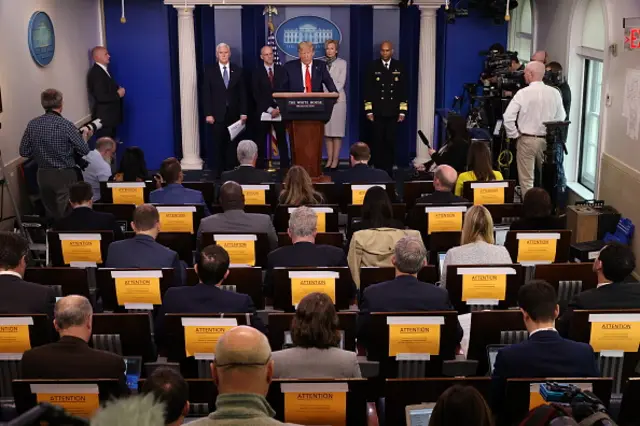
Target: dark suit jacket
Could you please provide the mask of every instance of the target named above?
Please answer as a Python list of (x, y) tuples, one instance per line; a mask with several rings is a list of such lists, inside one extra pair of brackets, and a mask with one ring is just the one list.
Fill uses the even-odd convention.
[[(447, 290), (432, 284), (422, 282), (412, 276), (407, 275), (397, 277), (393, 280), (372, 285), (365, 288), (360, 305), (360, 312), (357, 323), (357, 334), (358, 342), (363, 344), (367, 348), (368, 358), (374, 360), (381, 360), (383, 356), (379, 349), (370, 346), (371, 339), (370, 318), (369, 313), (376, 312), (410, 312), (455, 310), (450, 302)], [(462, 340), (463, 331), (458, 322), (458, 331), (456, 344)]]
[[(465, 172), (467, 165), (467, 159), (469, 146), (469, 142), (461, 142), (455, 143), (452, 141), (447, 142), (447, 148), (443, 152), (437, 151), (431, 157), (433, 162), (437, 165), (448, 165), (454, 168), (459, 173)], [(425, 167), (429, 170), (431, 164)]]
[[(312, 92), (323, 92), (323, 84), (327, 89), (328, 91), (337, 93), (338, 91), (328, 70), (324, 61), (316, 60), (314, 58), (312, 65), (311, 73), (312, 87)], [(301, 61), (299, 60), (288, 61), (284, 66), (288, 74), (288, 84), (287, 91), (292, 92), (304, 92), (305, 87)]]
[(163, 341), (164, 333), (164, 317), (166, 313), (192, 313), (196, 314), (205, 313), (249, 313), (254, 314), (252, 317), (252, 326), (266, 334), (266, 328), (260, 318), (255, 314), (256, 310), (252, 300), (249, 295), (224, 290), (213, 284), (206, 284), (200, 283), (194, 286), (177, 287), (171, 288), (165, 293), (163, 303), (155, 322), (156, 326), (155, 330), (156, 336), (161, 341)]
[(386, 171), (374, 168), (364, 164), (356, 164), (356, 165), (346, 170), (337, 173), (333, 179), (334, 182), (339, 184), (346, 183), (377, 183), (392, 182), (392, 180)]
[(113, 214), (104, 212), (97, 212), (89, 207), (79, 207), (72, 210), (70, 214), (54, 223), (53, 229), (57, 231), (113, 231), (115, 240), (122, 240), (124, 235)]
[(229, 181), (233, 181), (242, 185), (259, 184), (269, 182), (273, 182), (273, 179), (268, 171), (248, 166), (239, 166), (232, 170), (226, 171), (222, 173), (221, 178), (222, 183)]
[(578, 294), (572, 299), (563, 315), (557, 321), (557, 328), (562, 336), (568, 336), (570, 324), (572, 319), (574, 310), (593, 309), (640, 309), (640, 284), (635, 282), (621, 282), (601, 286)]
[(272, 86), (269, 80), (267, 70), (264, 66), (263, 62), (254, 71), (252, 77), (252, 92), (256, 105), (256, 114), (259, 120), (261, 114), (270, 108), (277, 108), (278, 106), (272, 95), (275, 92), (287, 90), (289, 84), (288, 79), (289, 77), (287, 72), (283, 66), (274, 64), (272, 68), (274, 75), (274, 82)]
[(566, 229), (566, 220), (563, 218), (552, 216), (546, 216), (548, 217), (534, 218), (522, 218), (517, 220), (510, 225), (510, 230), (553, 230)]
[(178, 254), (174, 251), (156, 242), (152, 237), (145, 235), (137, 235), (130, 239), (114, 242), (109, 245), (105, 267), (112, 268), (174, 268), (174, 284), (178, 286), (183, 285), (186, 281), (186, 270), (184, 265), (180, 260)]
[(327, 245), (319, 245), (307, 242), (299, 242), (290, 246), (281, 247), (276, 249), (269, 254), (267, 258), (267, 273), (265, 279), (265, 297), (273, 297), (273, 284), (270, 272), (276, 267), (313, 267), (318, 266), (331, 267), (348, 266), (345, 252), (339, 248)]
[(180, 184), (169, 184), (164, 187), (155, 190), (150, 193), (150, 202), (156, 204), (168, 204), (189, 205), (200, 204), (204, 205), (204, 215), (209, 217), (210, 213), (208, 208), (201, 192), (190, 188), (186, 188)]
[(88, 91), (93, 99), (92, 112), (92, 119), (100, 118), (104, 127), (114, 127), (118, 125), (122, 122), (122, 100), (117, 92), (119, 86), (98, 64), (94, 64), (88, 74)]
[(22, 379), (95, 379), (102, 378), (120, 380), (120, 389), (123, 395), (128, 395), (129, 391), (126, 385), (125, 374), (125, 363), (122, 357), (114, 353), (93, 349), (84, 341), (76, 337), (64, 336), (57, 342), (37, 347), (27, 351), (23, 355), (21, 362)]
[(202, 103), (203, 111), (205, 116), (213, 116), (216, 122), (221, 123), (227, 123), (231, 124), (239, 119), (241, 115), (247, 115), (247, 104), (245, 83), (242, 68), (235, 64), (229, 63), (229, 84), (226, 88), (218, 62), (206, 67), (202, 92)]
[(498, 352), (492, 374), (492, 387), (491, 392), (493, 413), (499, 415), (502, 411), (507, 378), (542, 378), (546, 377), (561, 378), (598, 377), (600, 376), (595, 359), (595, 355), (590, 345), (576, 342), (562, 338), (555, 330), (543, 330), (535, 333), (527, 340), (521, 343), (508, 346)]
[(5, 314), (37, 314), (35, 313), (47, 314), (52, 320), (55, 303), (55, 293), (50, 287), (43, 285), (25, 281), (18, 277), (8, 274), (0, 274), (0, 313)]

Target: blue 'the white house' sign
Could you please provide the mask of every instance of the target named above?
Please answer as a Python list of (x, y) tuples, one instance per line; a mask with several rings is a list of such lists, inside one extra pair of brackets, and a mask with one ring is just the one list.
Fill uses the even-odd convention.
[(45, 12), (37, 11), (30, 18), (28, 29), (28, 43), (31, 56), (38, 65), (43, 67), (48, 65), (53, 59), (55, 51), (55, 37), (53, 25), (51, 19)]
[(331, 21), (322, 17), (310, 16), (299, 16), (287, 20), (280, 25), (276, 31), (276, 42), (279, 49), (288, 55), (293, 57), (298, 58), (298, 43), (305, 41), (309, 41), (313, 43), (315, 47), (315, 58), (325, 57), (324, 45), (325, 41), (331, 39), (341, 42), (342, 35), (338, 27)]

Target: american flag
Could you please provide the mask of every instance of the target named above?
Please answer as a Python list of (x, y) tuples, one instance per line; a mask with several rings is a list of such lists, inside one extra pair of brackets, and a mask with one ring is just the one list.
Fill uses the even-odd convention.
[[(269, 16), (267, 25), (268, 27), (267, 46), (271, 47), (273, 51), (274, 59), (274, 64), (281, 65), (277, 45), (276, 46), (275, 30), (274, 25), (272, 21), (271, 16)], [(277, 138), (275, 130), (273, 126), (271, 126), (271, 142), (272, 156), (277, 156), (279, 155)]]

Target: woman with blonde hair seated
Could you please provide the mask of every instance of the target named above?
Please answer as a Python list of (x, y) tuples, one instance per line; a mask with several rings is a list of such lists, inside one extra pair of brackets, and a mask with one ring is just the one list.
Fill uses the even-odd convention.
[(493, 221), (490, 212), (483, 206), (477, 205), (470, 208), (465, 215), (462, 232), (461, 241), (461, 245), (453, 248), (447, 251), (442, 269), (441, 286), (446, 287), (447, 266), (452, 265), (470, 265), (477, 264), (481, 265), (498, 264), (513, 264), (512, 260), (507, 250), (504, 246), (499, 246), (495, 245)]
[(283, 182), (283, 189), (279, 196), (279, 204), (286, 205), (296, 206), (320, 204), (324, 202), (322, 194), (314, 190), (311, 178), (304, 168), (296, 165), (290, 168)]

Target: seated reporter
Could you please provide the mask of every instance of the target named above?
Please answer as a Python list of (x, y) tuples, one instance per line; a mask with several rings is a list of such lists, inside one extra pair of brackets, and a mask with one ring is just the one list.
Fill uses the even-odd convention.
[(446, 142), (439, 150), (429, 149), (429, 154), (431, 157), (431, 161), (425, 164), (425, 170), (430, 171), (436, 166), (447, 165), (452, 167), (458, 173), (462, 173), (466, 171), (467, 159), (471, 138), (467, 128), (466, 118), (456, 115), (449, 115), (447, 122), (446, 131), (447, 135)]
[(119, 164), (118, 170), (111, 180), (117, 182), (143, 182), (149, 179), (149, 174), (146, 163), (143, 150), (137, 146), (127, 147)]
[(369, 146), (362, 142), (357, 142), (350, 147), (350, 162), (351, 168), (337, 173), (333, 179), (336, 184), (349, 183), (375, 183), (390, 182), (393, 181), (386, 171), (369, 166), (368, 164), (371, 158), (371, 154)]
[(512, 260), (510, 254), (504, 246), (495, 245), (493, 222), (491, 215), (485, 207), (480, 205), (472, 206), (467, 212), (464, 219), (461, 240), (461, 245), (448, 250), (445, 256), (442, 272), (441, 281), (441, 286), (446, 288), (447, 268), (450, 265), (470, 265), (511, 264)]
[(565, 220), (559, 217), (552, 215), (552, 206), (550, 196), (546, 190), (542, 188), (535, 187), (527, 191), (524, 197), (523, 204), (523, 217), (512, 223), (510, 227), (510, 231), (519, 230), (557, 230), (566, 228)]
[(283, 184), (283, 188), (279, 196), (278, 203), (282, 205), (296, 206), (313, 205), (325, 203), (322, 195), (314, 189), (311, 178), (306, 170), (300, 166), (297, 165), (290, 168), (285, 177)]
[(233, 170), (222, 172), (221, 179), (222, 182), (233, 181), (243, 185), (259, 184), (274, 181), (268, 171), (256, 168), (256, 163), (258, 159), (258, 147), (252, 140), (243, 140), (238, 144), (237, 151), (237, 158), (240, 165)]
[(487, 143), (482, 141), (471, 142), (469, 147), (467, 165), (467, 171), (459, 175), (455, 187), (455, 195), (462, 196), (463, 188), (465, 182), (487, 182), (497, 180), (503, 180), (502, 174), (498, 171), (492, 169), (492, 163), (491, 154)]
[(166, 186), (160, 188), (155, 190), (150, 193), (150, 202), (154, 204), (165, 204), (194, 205), (199, 204), (204, 206), (204, 217), (209, 216), (210, 212), (208, 208), (201, 192), (190, 188), (186, 188), (181, 184), (184, 180), (184, 176), (180, 162), (174, 157), (170, 157), (162, 162), (160, 170), (160, 174)]
[(481, 393), (475, 388), (471, 386), (454, 385), (447, 389), (438, 399), (434, 408), (428, 426), (494, 426), (493, 417), (490, 408)]
[(104, 212), (97, 212), (93, 210), (93, 191), (91, 185), (86, 182), (77, 182), (70, 187), (69, 192), (69, 201), (72, 208), (71, 213), (55, 222), (53, 226), (53, 230), (60, 231), (107, 231), (112, 230), (114, 235), (114, 240), (120, 240), (124, 239), (124, 235), (113, 214)]
[(164, 405), (164, 425), (169, 426), (178, 426), (183, 425), (190, 409), (189, 396), (189, 388), (187, 383), (180, 373), (172, 368), (168, 367), (158, 367), (146, 380), (142, 390), (142, 394), (147, 395), (151, 394), (156, 402)]
[(405, 229), (404, 223), (400, 220), (393, 218), (393, 210), (391, 201), (385, 189), (375, 186), (367, 190), (363, 201), (361, 221), (354, 221), (351, 225), (351, 231), (348, 236), (349, 241), (353, 233), (364, 229), (383, 228)]
[(161, 341), (163, 340), (165, 313), (193, 313), (197, 314), (208, 313), (253, 313), (251, 321), (253, 326), (261, 331), (266, 333), (266, 329), (261, 319), (255, 314), (256, 310), (251, 297), (245, 294), (224, 290), (220, 287), (229, 274), (230, 258), (225, 249), (217, 245), (211, 245), (204, 248), (201, 252), (197, 263), (194, 267), (200, 282), (194, 286), (174, 287), (168, 289), (164, 296), (162, 305), (157, 316), (155, 332)]
[(274, 363), (274, 378), (361, 378), (361, 373), (355, 352), (346, 351), (339, 348), (340, 339), (339, 322), (335, 307), (329, 296), (323, 293), (311, 293), (304, 297), (297, 307), (291, 326), (291, 333), (292, 341), (295, 347), (274, 352), (272, 356)]

